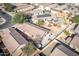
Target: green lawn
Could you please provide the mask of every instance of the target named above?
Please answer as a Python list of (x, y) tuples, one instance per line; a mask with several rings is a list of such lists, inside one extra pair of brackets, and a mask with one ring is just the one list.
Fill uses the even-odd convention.
[(64, 34), (68, 36), (69, 35), (70, 35), (69, 31), (66, 31), (65, 29)]
[(72, 22), (75, 23), (79, 24), (79, 15), (75, 15), (72, 19)]
[(38, 20), (37, 25), (41, 26), (44, 25), (44, 20), (40, 20), (42, 19)]

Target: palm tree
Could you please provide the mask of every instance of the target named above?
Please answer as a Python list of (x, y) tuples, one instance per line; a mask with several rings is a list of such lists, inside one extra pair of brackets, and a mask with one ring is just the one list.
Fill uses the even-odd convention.
[(28, 21), (27, 16), (24, 14), (20, 12), (19, 12), (17, 13), (16, 13), (12, 19), (12, 23), (16, 24), (17, 23), (24, 23)]

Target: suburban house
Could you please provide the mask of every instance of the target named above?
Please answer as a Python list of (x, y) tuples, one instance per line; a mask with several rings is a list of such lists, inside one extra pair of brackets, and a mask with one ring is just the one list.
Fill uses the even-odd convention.
[(79, 25), (78, 24), (74, 24), (76, 25), (72, 26), (72, 28), (70, 28), (70, 31), (72, 31), (72, 34), (71, 35), (66, 37), (65, 39), (66, 43), (70, 45), (71, 48), (72, 46), (72, 48), (77, 50), (79, 53), (79, 44), (78, 46), (79, 42)]
[[(37, 23), (39, 19), (40, 20), (45, 20), (43, 21), (47, 22), (61, 26), (62, 25), (66, 25), (66, 23), (69, 23), (69, 20), (67, 19), (69, 14), (67, 11), (61, 12), (55, 11), (51, 10), (53, 11), (49, 10), (45, 10), (47, 9), (42, 10), (38, 9), (38, 12), (35, 12), (32, 17), (32, 21), (33, 23)], [(39, 12), (39, 10), (40, 10), (40, 11)]]
[[(43, 37), (46, 37), (46, 34), (47, 36), (50, 30), (46, 28), (37, 26), (36, 24), (28, 23), (29, 22), (22, 24), (16, 24), (14, 27), (18, 29), (22, 32), (29, 37), (36, 43), (38, 43), (35, 45), (39, 45), (40, 44), (43, 45), (43, 43), (41, 44), (41, 43), (43, 39)], [(44, 40), (45, 40), (45, 39), (44, 38)]]
[(62, 45), (57, 46), (55, 49), (54, 49), (50, 55), (51, 56), (77, 56), (79, 55), (75, 53), (66, 47)]
[(47, 56), (78, 56), (78, 54), (72, 50), (69, 46), (67, 46), (64, 44), (63, 44), (60, 42), (56, 40), (52, 40), (54, 41), (47, 47), (43, 49), (41, 53), (42, 53)]
[(2, 42), (4, 43), (5, 47), (6, 48), (7, 48), (10, 54), (14, 56), (17, 56), (22, 55), (23, 52), (21, 48), (28, 44), (27, 40), (24, 39), (24, 37), (21, 37), (23, 36), (14, 29), (16, 28), (10, 28), (8, 29), (9, 28), (2, 30), (1, 34), (2, 38)]
[[(22, 4), (15, 7), (18, 7), (14, 10), (17, 12), (22, 12), (26, 13), (26, 12), (34, 9), (35, 7), (33, 5), (23, 4), (22, 6)], [(16, 4), (15, 3), (15, 5), (16, 5)]]
[(39, 20), (51, 20), (52, 16), (51, 18), (51, 11), (47, 10), (43, 9), (45, 10), (38, 9), (36, 10), (35, 11), (35, 12), (32, 17), (32, 21), (35, 23)]
[(71, 36), (66, 39), (66, 44), (67, 42), (70, 46), (71, 47), (79, 52), (79, 44), (78, 46), (79, 42), (79, 34), (72, 34)]

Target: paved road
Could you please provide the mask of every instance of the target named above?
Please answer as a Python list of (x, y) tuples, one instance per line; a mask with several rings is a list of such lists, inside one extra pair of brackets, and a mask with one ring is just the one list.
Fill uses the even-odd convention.
[(2, 15), (1, 13), (0, 16), (3, 17), (6, 21), (6, 23), (2, 25), (0, 25), (0, 30), (6, 28), (10, 27), (11, 26), (12, 26), (11, 22), (10, 22), (12, 17), (10, 16), (12, 15), (10, 15), (6, 13), (7, 14)]

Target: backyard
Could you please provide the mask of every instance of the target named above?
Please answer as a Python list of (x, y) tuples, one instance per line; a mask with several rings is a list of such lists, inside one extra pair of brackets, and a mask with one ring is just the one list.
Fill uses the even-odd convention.
[(74, 23), (75, 23), (79, 24), (79, 15), (75, 15), (72, 19), (71, 21)]

